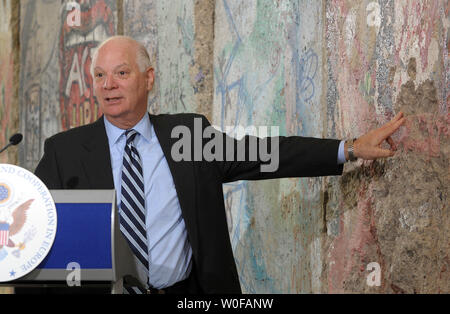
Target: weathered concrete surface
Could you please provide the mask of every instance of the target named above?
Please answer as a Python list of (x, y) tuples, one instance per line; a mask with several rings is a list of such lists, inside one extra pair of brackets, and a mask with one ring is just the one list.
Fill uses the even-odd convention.
[(210, 120), (212, 116), (212, 110), (214, 87), (213, 64), (214, 29), (215, 7), (215, 0), (194, 0), (194, 61), (190, 69), (191, 81), (194, 91), (195, 98), (196, 112), (203, 114)]
[[(19, 5), (18, 1), (8, 1), (4, 0), (0, 2), (0, 40), (1, 44), (0, 55), (0, 147), (5, 146), (9, 141), (10, 136), (18, 131), (18, 80), (19, 60), (18, 41), (19, 29), (18, 25), (19, 19)], [(9, 163), (13, 164), (17, 163), (17, 147), (12, 147), (0, 155), (0, 163)]]
[(190, 73), (190, 67), (194, 60), (194, 5), (192, 1), (158, 1), (157, 6), (158, 42), (158, 72), (160, 76), (160, 96), (161, 112), (191, 112), (196, 110), (194, 99), (194, 91), (191, 84)]
[(213, 90), (212, 50), (214, 29), (213, 25), (214, 9), (214, 1), (210, 0), (196, 1), (148, 1), (140, 0), (136, 1), (124, 0), (124, 34), (135, 38), (143, 43), (151, 54), (156, 75), (154, 88), (149, 97), (149, 111), (153, 113), (182, 112), (197, 112), (210, 116), (212, 106)]
[[(328, 236), (325, 241), (326, 258), (322, 280), (326, 280), (328, 292), (438, 293), (450, 291), (449, 270), (449, 234), (450, 223), (448, 202), (449, 174), (449, 144), (447, 88), (446, 84), (448, 12), (443, 1), (384, 1), (377, 3), (364, 1), (357, 4), (343, 1), (327, 2), (327, 36), (329, 79), (327, 98), (329, 111), (333, 113), (334, 126), (338, 137), (354, 137), (387, 120), (401, 109), (407, 117), (406, 125), (393, 137), (400, 147), (397, 156), (389, 159), (346, 166), (344, 175), (338, 180), (330, 180), (329, 201), (326, 207)], [(368, 270), (366, 266), (373, 261), (380, 265), (380, 286), (367, 285)]]
[[(408, 117), (405, 126), (393, 138), (399, 145), (399, 152), (395, 158), (345, 165), (344, 176), (319, 179), (287, 179), (264, 182), (240, 182), (225, 185), (225, 193), (232, 242), (244, 292), (395, 292), (449, 292), (449, 215), (448, 200), (449, 172), (448, 168), (449, 130), (447, 83), (448, 70), (448, 8), (443, 1), (331, 1), (315, 2), (303, 1), (296, 5), (289, 1), (256, 1), (236, 2), (223, 0), (216, 2), (214, 55), (215, 87), (213, 121), (223, 129), (228, 125), (280, 125), (280, 134), (343, 138), (355, 137), (389, 120), (396, 112), (403, 110)], [(373, 285), (373, 269), (368, 266), (373, 262), (380, 266), (380, 286)]]
[(155, 80), (153, 88), (149, 95), (148, 108), (151, 113), (156, 114), (161, 113), (160, 94), (160, 78), (162, 74), (159, 67), (158, 58), (158, 46), (159, 42), (158, 37), (157, 2), (152, 0), (148, 1), (137, 0), (125, 0), (123, 3), (123, 18), (124, 30), (123, 34), (134, 38), (145, 45), (150, 55), (152, 66), (155, 70)]

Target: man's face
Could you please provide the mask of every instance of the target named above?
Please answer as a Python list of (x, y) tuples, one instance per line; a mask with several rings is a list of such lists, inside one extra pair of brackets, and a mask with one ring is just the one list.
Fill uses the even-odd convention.
[(94, 91), (102, 111), (108, 120), (117, 126), (123, 128), (133, 127), (139, 121), (147, 110), (147, 102), (148, 92), (152, 89), (153, 83), (153, 69), (149, 68), (145, 72), (141, 73), (136, 61), (136, 47), (134, 44), (122, 41), (111, 41), (102, 46), (98, 53), (94, 66)]

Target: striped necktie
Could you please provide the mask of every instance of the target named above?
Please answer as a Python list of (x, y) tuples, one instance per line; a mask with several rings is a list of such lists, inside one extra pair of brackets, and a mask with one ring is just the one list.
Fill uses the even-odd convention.
[(123, 161), (121, 191), (121, 199), (119, 219), (120, 223), (120, 229), (127, 240), (134, 255), (141, 273), (146, 273), (146, 284), (148, 284), (148, 256), (147, 235), (145, 223), (145, 201), (143, 173), (141, 161), (139, 154), (133, 143), (135, 138), (138, 134), (135, 130), (131, 129), (125, 132), (126, 138), (126, 142)]

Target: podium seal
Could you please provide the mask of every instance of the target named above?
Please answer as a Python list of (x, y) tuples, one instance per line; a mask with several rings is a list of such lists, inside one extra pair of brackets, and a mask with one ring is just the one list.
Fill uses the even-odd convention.
[(0, 164), (0, 282), (5, 282), (17, 279), (29, 273), (39, 265), (49, 252), (55, 238), (57, 225), (57, 214), (55, 204), (49, 191), (43, 182), (32, 173), (23, 168), (8, 164)]

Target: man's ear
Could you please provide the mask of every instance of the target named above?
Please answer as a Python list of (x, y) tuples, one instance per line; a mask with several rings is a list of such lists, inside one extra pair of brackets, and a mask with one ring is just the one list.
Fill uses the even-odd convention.
[(147, 87), (146, 85), (148, 91), (151, 91), (153, 87), (154, 83), (154, 69), (151, 67), (149, 67), (146, 71), (147, 85)]

